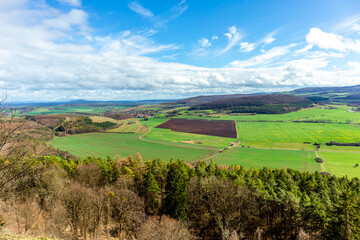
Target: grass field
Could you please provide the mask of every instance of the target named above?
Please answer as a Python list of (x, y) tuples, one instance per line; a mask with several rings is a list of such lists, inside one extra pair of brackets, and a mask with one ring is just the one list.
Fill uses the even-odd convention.
[(242, 145), (247, 145), (259, 147), (300, 149), (304, 148), (308, 148), (313, 145), (303, 144), (303, 142), (322, 143), (333, 141), (344, 142), (359, 142), (360, 138), (360, 129), (349, 124), (338, 124), (316, 123), (304, 123), (282, 122), (237, 122), (238, 132), (238, 137)]
[(64, 137), (58, 137), (49, 143), (53, 146), (69, 152), (79, 157), (84, 158), (88, 156), (105, 157), (108, 155), (112, 157), (118, 155), (124, 157), (138, 153), (140, 153), (144, 160), (151, 160), (157, 158), (164, 160), (176, 159), (180, 159), (188, 161), (194, 161), (208, 156), (213, 152), (213, 148), (200, 148), (196, 146), (186, 146), (189, 144), (173, 143), (169, 143), (158, 141), (156, 143), (143, 141), (138, 138), (140, 134), (129, 134), (107, 133), (89, 133), (91, 134), (72, 135)]
[(324, 163), (320, 166), (322, 167), (322, 171), (324, 171), (340, 176), (356, 177), (360, 178), (360, 167), (355, 167), (355, 164), (360, 164), (360, 152), (324, 152), (322, 151), (318, 153), (319, 157), (323, 159)]
[(314, 152), (303, 151), (287, 150), (275, 150), (263, 149), (245, 148), (235, 147), (212, 158), (214, 163), (225, 165), (235, 165), (233, 164), (241, 165), (248, 169), (252, 167), (259, 168), (263, 167), (278, 168), (291, 168), (302, 171), (321, 171), (319, 164), (314, 160), (316, 156), (315, 156)]
[[(231, 141), (236, 143), (236, 139), (178, 132), (154, 127), (168, 120), (167, 118), (151, 118), (147, 121), (136, 119), (121, 120), (125, 122), (132, 121), (136, 123), (122, 125), (109, 131), (135, 132), (139, 134), (97, 133), (57, 137), (51, 144), (82, 158), (89, 156), (105, 157), (119, 155), (123, 157), (140, 153), (145, 160), (159, 158), (164, 160), (175, 159), (180, 159), (188, 161), (211, 160), (215, 163), (227, 165), (236, 164), (249, 168), (253, 167), (260, 168), (265, 166), (272, 168), (291, 168), (303, 171), (325, 171), (338, 176), (360, 177), (360, 168), (354, 166), (360, 162), (360, 147), (327, 146), (323, 144), (319, 151), (315, 153), (315, 146), (311, 144), (304, 144), (304, 142), (319, 143), (324, 143), (332, 141), (344, 142), (360, 142), (360, 130), (359, 125), (355, 124), (360, 118), (360, 113), (353, 113), (347, 112), (350, 107), (338, 106), (339, 109), (313, 108), (286, 114), (270, 115), (212, 115), (214, 120), (236, 120), (238, 137), (242, 145), (251, 146), (251, 148), (234, 147), (214, 156), (215, 151), (230, 146)], [(318, 119), (332, 119), (335, 123), (303, 123), (291, 122), (297, 120), (315, 120)], [(316, 154), (324, 160), (324, 164), (319, 164), (315, 160)], [(93, 121), (107, 121), (102, 117), (94, 117)], [(350, 119), (354, 124), (341, 124), (335, 122), (345, 122)], [(138, 138), (150, 129), (152, 130), (140, 139)], [(195, 115), (188, 118), (196, 118)], [(203, 144), (195, 144), (199, 142)]]
[(147, 121), (141, 120), (140, 121), (141, 124), (149, 128), (152, 128), (157, 126), (161, 124), (162, 123), (166, 122), (169, 119), (165, 118), (149, 118)]
[(360, 112), (348, 112), (351, 108), (351, 107), (340, 105), (334, 105), (335, 109), (330, 109), (322, 107), (313, 108), (300, 110), (295, 112), (288, 113), (282, 114), (237, 114), (212, 114), (206, 115), (202, 114), (200, 118), (198, 115), (185, 111), (181, 112), (185, 115), (183, 115), (175, 118), (204, 119), (232, 120), (237, 121), (303, 121), (326, 120), (330, 120), (334, 122), (341, 122), (346, 123), (347, 121), (351, 121), (356, 123), (360, 122)]
[(182, 142), (189, 141), (200, 142), (203, 144), (190, 144), (193, 145), (200, 145), (211, 146), (219, 149), (223, 148), (228, 147), (230, 146), (231, 142), (235, 142), (238, 141), (234, 138), (229, 138), (212, 136), (196, 134), (186, 133), (180, 132), (176, 132), (169, 129), (153, 128), (152, 128), (150, 133), (144, 136), (144, 139), (152, 140), (153, 141), (157, 139), (158, 139), (171, 142)]
[(106, 132), (130, 133), (144, 133), (148, 132), (148, 128), (147, 128), (140, 123), (138, 119), (128, 119), (124, 120), (119, 120), (115, 122), (119, 125), (115, 128), (110, 129)]

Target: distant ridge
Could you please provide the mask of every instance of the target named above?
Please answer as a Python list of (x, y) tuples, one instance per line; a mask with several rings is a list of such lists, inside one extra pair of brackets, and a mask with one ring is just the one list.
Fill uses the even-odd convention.
[(360, 85), (355, 85), (353, 86), (335, 87), (311, 87), (296, 89), (292, 91), (291, 91), (288, 93), (299, 94), (320, 93), (345, 93), (343, 92), (350, 93), (360, 92)]
[(250, 96), (260, 95), (264, 95), (266, 93), (253, 93), (251, 94), (239, 94), (219, 95), (204, 95), (193, 97), (187, 98), (180, 100), (174, 101), (176, 102), (172, 102), (169, 104), (181, 104), (185, 106), (189, 107), (197, 105), (211, 102), (216, 101), (230, 99), (243, 97)]

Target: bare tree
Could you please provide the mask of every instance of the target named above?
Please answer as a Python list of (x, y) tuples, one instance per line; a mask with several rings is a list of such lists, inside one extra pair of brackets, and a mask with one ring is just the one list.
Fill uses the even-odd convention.
[(161, 219), (158, 217), (149, 217), (146, 221), (141, 227), (138, 234), (137, 233), (137, 238), (143, 240), (185, 240), (194, 239), (187, 228), (186, 224), (178, 221), (167, 216), (162, 216)]
[(26, 124), (25, 120), (15, 116), (15, 110), (5, 103), (6, 98), (3, 98), (0, 102), (0, 195), (4, 195), (4, 193), (11, 183), (21, 178), (30, 172), (37, 170), (34, 166), (36, 162), (31, 156), (33, 151), (30, 150), (35, 146), (25, 139), (23, 135), (19, 134), (21, 130), (25, 128)]

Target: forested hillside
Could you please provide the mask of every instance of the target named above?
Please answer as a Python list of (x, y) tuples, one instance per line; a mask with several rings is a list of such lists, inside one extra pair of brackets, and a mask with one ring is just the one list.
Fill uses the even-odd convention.
[(105, 239), (107, 235), (120, 238), (151, 239), (151, 236), (161, 236), (172, 235), (172, 239), (192, 239), (196, 237), (203, 239), (297, 239), (356, 239), (360, 237), (359, 209), (360, 205), (360, 183), (358, 179), (339, 178), (320, 173), (303, 173), (289, 169), (272, 170), (267, 168), (247, 170), (240, 166), (224, 167), (201, 162), (194, 166), (189, 165), (182, 161), (172, 161), (167, 163), (158, 159), (144, 163), (140, 155), (136, 157), (109, 159), (88, 158), (82, 161), (75, 161), (51, 157), (28, 158), (15, 172), (9, 172), (13, 159), (7, 162), (2, 161), (1, 165), (8, 168), (1, 168), (1, 228), (20, 234), (43, 235), (71, 239)]
[(284, 113), (298, 110), (302, 108), (310, 107), (312, 105), (312, 101), (305, 99), (301, 97), (291, 95), (279, 94), (267, 94), (269, 95), (249, 96), (216, 101), (193, 106), (190, 110), (201, 110), (208, 109), (220, 111), (228, 111), (234, 113), (256, 113), (269, 114)]

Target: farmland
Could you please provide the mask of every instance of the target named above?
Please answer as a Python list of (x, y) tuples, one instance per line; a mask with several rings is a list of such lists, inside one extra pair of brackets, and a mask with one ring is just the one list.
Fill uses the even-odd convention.
[(290, 148), (301, 149), (308, 146), (310, 144), (303, 144), (303, 142), (318, 143), (323, 143), (332, 141), (345, 142), (359, 142), (360, 129), (349, 124), (313, 123), (274, 122), (237, 122), (239, 139), (242, 143), (242, 144), (260, 147), (279, 148)]
[(203, 120), (199, 120), (191, 119), (193, 120), (183, 119), (171, 119), (166, 122), (156, 127), (159, 128), (170, 129), (173, 131), (190, 133), (207, 135), (232, 138), (236, 138), (236, 127), (233, 121), (219, 121)]
[(320, 171), (320, 164), (315, 162), (315, 156), (314, 152), (303, 151), (285, 150), (254, 149), (254, 148), (238, 148), (233, 148), (217, 156), (212, 158), (213, 162), (218, 164), (227, 165), (241, 165), (248, 169), (252, 167), (259, 168), (263, 167), (278, 168), (291, 168), (302, 171)]
[[(116, 128), (109, 129), (107, 133), (98, 133), (60, 137), (51, 142), (53, 146), (58, 147), (82, 158), (92, 155), (99, 157), (114, 156), (118, 155), (124, 157), (140, 152), (145, 160), (159, 158), (166, 160), (179, 158), (190, 162), (204, 160), (226, 165), (239, 164), (247, 168), (255, 167), (259, 168), (265, 166), (272, 168), (291, 168), (303, 171), (322, 171), (341, 176), (346, 175), (350, 177), (359, 176), (358, 168), (354, 167), (360, 157), (360, 147), (327, 146), (323, 143), (333, 141), (347, 143), (360, 141), (360, 129), (357, 123), (360, 118), (360, 112), (347, 112), (351, 107), (336, 105), (338, 106), (322, 106), (284, 114), (221, 114), (208, 110), (205, 116), (203, 111), (190, 111), (179, 108), (181, 114), (172, 119), (186, 118), (191, 119), (232, 120), (236, 123), (238, 139), (176, 131), (157, 127), (172, 118), (150, 118), (146, 121), (141, 119), (113, 120), (118, 124)], [(101, 117), (90, 117), (95, 121), (112, 121)], [(316, 156), (323, 159), (324, 163), (320, 164), (315, 161)], [(130, 132), (134, 134), (117, 134), (112, 132)], [(317, 150), (315, 143), (322, 143), (321, 148)], [(310, 122), (325, 119), (329, 122)]]
[(114, 157), (117, 156), (126, 157), (130, 155), (134, 156), (137, 152), (141, 154), (144, 160), (151, 160), (156, 158), (160, 158), (164, 160), (176, 159), (180, 159), (188, 161), (194, 161), (206, 157), (212, 153), (213, 151), (211, 147), (206, 148), (194, 146), (189, 147), (181, 143), (169, 143), (158, 141), (156, 143), (143, 141), (138, 138), (140, 134), (129, 134), (107, 133), (91, 133), (87, 134), (75, 135), (55, 138), (51, 143), (54, 147), (58, 147), (75, 155), (82, 158), (89, 156), (102, 157), (104, 158), (108, 156)]
[(115, 122), (119, 125), (115, 128), (107, 130), (109, 131), (107, 132), (122, 133), (145, 133), (149, 130), (147, 128), (140, 123), (138, 119), (128, 119), (124, 120), (119, 120)]

